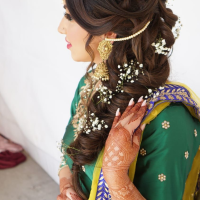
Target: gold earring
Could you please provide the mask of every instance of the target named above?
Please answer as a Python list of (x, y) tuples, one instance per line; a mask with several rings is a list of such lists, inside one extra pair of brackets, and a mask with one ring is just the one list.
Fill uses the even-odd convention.
[(98, 64), (95, 70), (94, 76), (95, 78), (100, 79), (103, 81), (109, 80), (109, 73), (106, 65), (105, 60), (107, 60), (109, 56), (112, 51), (112, 47), (113, 47), (112, 43), (108, 42), (110, 41), (102, 40), (99, 44), (97, 50), (99, 51), (100, 55), (100, 56), (103, 60), (102, 62)]

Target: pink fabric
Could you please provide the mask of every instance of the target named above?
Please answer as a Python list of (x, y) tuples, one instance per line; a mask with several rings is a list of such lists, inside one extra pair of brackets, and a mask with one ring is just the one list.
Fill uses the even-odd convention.
[(8, 151), (3, 151), (5, 152), (1, 152), (0, 155), (0, 169), (4, 169), (13, 167), (25, 161), (26, 159), (26, 157), (20, 152), (16, 153), (12, 153)]
[(21, 152), (23, 149), (24, 148), (20, 145), (15, 143), (8, 139), (4, 136), (0, 134), (0, 152), (9, 151), (13, 153)]

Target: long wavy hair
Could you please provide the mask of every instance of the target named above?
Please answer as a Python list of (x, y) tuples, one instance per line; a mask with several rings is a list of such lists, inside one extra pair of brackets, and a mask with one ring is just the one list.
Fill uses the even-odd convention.
[[(136, 102), (140, 96), (144, 96), (148, 94), (147, 88), (153, 89), (165, 84), (169, 76), (170, 72), (168, 57), (165, 55), (155, 53), (155, 48), (151, 44), (160, 36), (166, 40), (166, 46), (172, 48), (175, 40), (172, 29), (178, 19), (171, 9), (167, 8), (165, 0), (65, 0), (68, 9), (73, 19), (84, 29), (88, 32), (88, 37), (85, 48), (91, 58), (91, 62), (88, 67), (88, 70), (95, 65), (94, 60), (94, 53), (90, 45), (91, 41), (95, 36), (99, 36), (111, 31), (117, 34), (117, 38), (127, 37), (142, 29), (149, 20), (151, 21), (147, 29), (141, 34), (134, 38), (128, 40), (113, 43), (113, 49), (106, 63), (111, 77), (109, 81), (104, 81), (102, 84), (112, 91), (115, 91), (118, 80), (119, 70), (117, 66), (122, 65), (127, 61), (135, 58), (139, 63), (143, 63), (144, 75), (139, 75), (138, 80), (133, 83), (124, 83), (123, 91), (125, 92), (114, 95), (111, 100), (111, 104), (101, 103), (95, 104), (98, 100), (98, 91), (93, 96), (93, 101), (87, 102), (87, 111), (95, 114), (100, 120), (104, 120), (110, 128), (106, 129), (92, 131), (88, 134), (81, 132), (75, 141), (73, 141), (67, 149), (67, 153), (73, 161), (73, 186), (81, 198), (88, 199), (87, 195), (82, 190), (80, 182), (80, 174), (81, 166), (90, 164), (96, 160), (99, 153), (104, 146), (110, 130), (117, 108), (119, 108), (122, 114), (132, 97)], [(89, 74), (87, 71), (85, 76), (89, 79)]]

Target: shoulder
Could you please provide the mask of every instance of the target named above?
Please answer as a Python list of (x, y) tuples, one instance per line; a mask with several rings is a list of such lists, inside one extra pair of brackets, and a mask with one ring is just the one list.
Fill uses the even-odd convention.
[(86, 75), (83, 75), (79, 81), (77, 88), (78, 92), (80, 92), (81, 87), (85, 85)]
[(164, 119), (164, 121), (172, 121), (170, 122), (176, 121), (177, 124), (181, 122), (186, 120), (191, 119), (193, 118), (188, 109), (183, 103), (179, 102), (174, 102), (176, 103), (170, 103), (170, 105), (165, 108), (165, 109), (160, 112), (154, 120), (152, 120), (151, 124), (154, 125), (158, 126), (158, 124), (162, 123)]
[(150, 137), (156, 138), (161, 140), (165, 139), (165, 142), (177, 142), (181, 140), (186, 140), (187, 138), (188, 137), (193, 136), (192, 132), (194, 132), (195, 127), (199, 122), (198, 120), (191, 115), (188, 109), (183, 103), (178, 102), (176, 103), (172, 103), (157, 115), (157, 117), (148, 124), (147, 125), (144, 132), (143, 138), (144, 140)]
[(88, 77), (92, 77), (93, 72), (92, 71), (91, 69), (89, 72), (82, 76), (80, 80), (79, 81), (76, 92), (79, 93), (80, 93), (83, 88), (84, 87), (90, 84), (89, 79), (88, 81)]

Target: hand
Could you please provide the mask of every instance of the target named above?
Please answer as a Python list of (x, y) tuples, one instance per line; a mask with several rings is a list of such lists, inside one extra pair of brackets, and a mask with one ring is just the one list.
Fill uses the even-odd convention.
[(131, 164), (135, 158), (139, 150), (141, 134), (145, 127), (145, 125), (140, 125), (145, 113), (147, 108), (146, 103), (146, 101), (140, 100), (135, 106), (133, 101), (131, 100), (128, 107), (126, 109), (122, 116), (119, 112), (114, 120), (112, 127), (106, 142), (105, 147), (103, 161), (103, 169), (107, 171), (108, 170), (110, 171), (122, 169), (129, 171), (128, 170)]
[(71, 200), (82, 200), (77, 194), (74, 190), (73, 188), (68, 188), (70, 189), (67, 189), (66, 193), (67, 197)]
[(64, 187), (64, 189), (63, 189), (61, 194), (57, 196), (57, 200), (82, 200), (77, 194), (73, 188), (74, 187)]
[(67, 191), (69, 188), (73, 188), (72, 179), (72, 174), (71, 174), (66, 178), (67, 177), (62, 177), (60, 180), (60, 195), (57, 196), (57, 200), (70, 200), (67, 196)]
[(57, 200), (81, 200), (81, 199), (76, 193), (74, 190), (74, 188), (72, 182), (72, 174), (68, 166), (64, 167), (66, 168), (61, 169), (59, 173), (60, 181), (60, 195), (57, 196)]
[(141, 122), (147, 109), (146, 101), (140, 98), (137, 104), (134, 104), (133, 100), (130, 101), (128, 106), (122, 116), (118, 111), (114, 120), (113, 124), (106, 142), (105, 147), (103, 159), (103, 164), (102, 168), (104, 177), (108, 185), (109, 189), (111, 195), (113, 200), (124, 199), (128, 200), (131, 199), (135, 199), (139, 200), (144, 198), (133, 184), (129, 178), (127, 174), (129, 168), (131, 164), (134, 160), (139, 151), (141, 134), (145, 127), (145, 125), (141, 125)]

